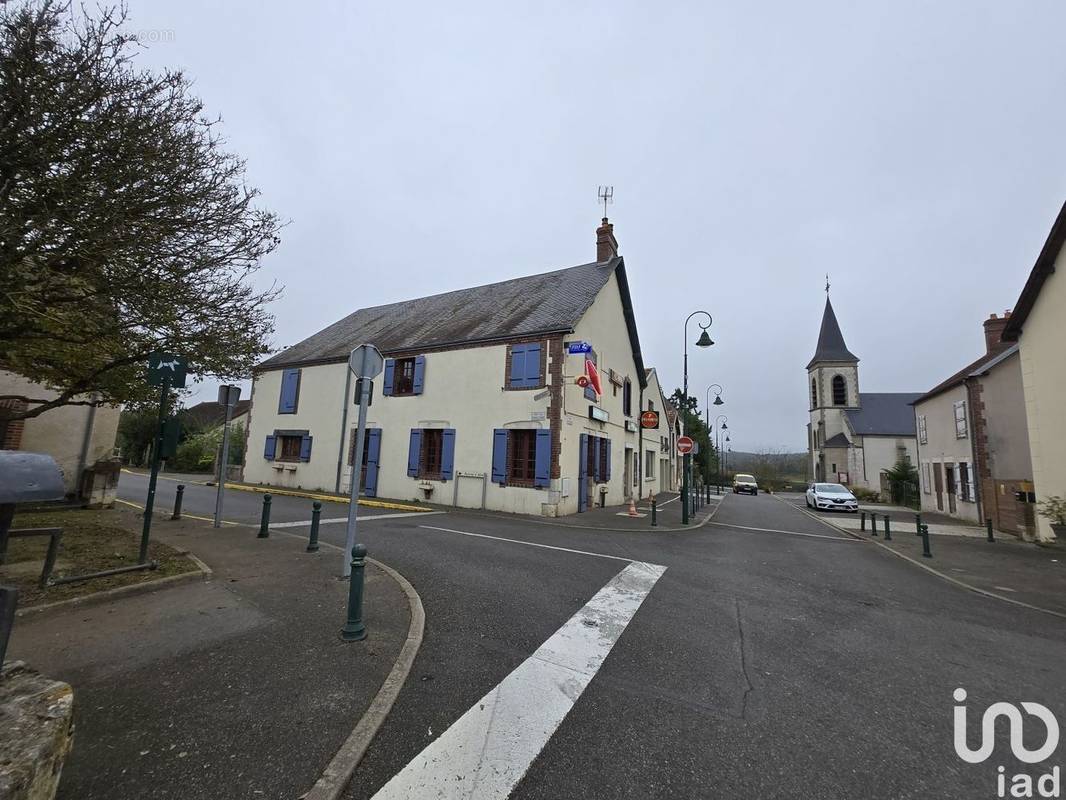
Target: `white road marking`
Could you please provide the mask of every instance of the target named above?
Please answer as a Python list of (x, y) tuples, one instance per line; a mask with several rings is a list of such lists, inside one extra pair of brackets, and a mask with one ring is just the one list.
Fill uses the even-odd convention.
[(776, 529), (770, 529), (715, 522), (712, 521), (708, 524), (729, 528), (750, 531), (778, 533), (804, 537), (826, 539), (844, 542), (856, 542), (861, 540), (837, 536), (799, 532)]
[[(367, 521), (372, 521), (382, 519), (393, 519), (407, 517), (423, 517), (445, 513), (440, 511), (428, 511), (424, 512), (403, 512), (388, 514), (360, 515), (358, 519), (360, 523)], [(270, 528), (310, 527), (310, 520), (300, 521), (277, 523), (271, 523)], [(320, 519), (319, 525), (346, 523), (348, 519), (345, 517), (338, 518)]]
[(417, 797), (472, 800), (503, 800), (508, 797), (591, 681), (644, 600), (666, 568), (641, 562), (630, 563), (528, 658), (427, 747), (373, 796), (378, 800), (406, 800)]
[(634, 559), (550, 545), (539, 543), (494, 536), (439, 527), (421, 525), (420, 528), (468, 536), (512, 543), (529, 546), (536, 547), (577, 554), (610, 559), (633, 563), (643, 563), (634, 561)]

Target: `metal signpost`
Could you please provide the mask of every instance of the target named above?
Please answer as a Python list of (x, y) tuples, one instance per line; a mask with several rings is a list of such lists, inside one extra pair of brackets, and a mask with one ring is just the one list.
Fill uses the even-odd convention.
[(156, 352), (149, 356), (147, 379), (148, 386), (160, 386), (159, 426), (153, 449), (149, 485), (145, 505), (139, 556), (139, 563), (146, 563), (154, 501), (161, 458), (166, 438), (167, 429), (166, 410), (169, 390), (173, 388), (185, 388), (187, 365), (184, 359), (171, 354)]
[(352, 474), (350, 484), (350, 497), (346, 531), (346, 542), (343, 556), (342, 577), (348, 578), (351, 574), (351, 555), (356, 539), (357, 515), (357, 506), (362, 480), (361, 469), (364, 444), (367, 412), (372, 388), (372, 379), (381, 373), (384, 365), (384, 359), (376, 347), (369, 344), (363, 344), (350, 351), (349, 367), (357, 379), (355, 399), (358, 405), (358, 422), (352, 462)]
[(223, 511), (224, 491), (228, 462), (229, 444), (229, 429), (233, 410), (240, 397), (241, 390), (239, 386), (223, 385), (219, 387), (218, 402), (225, 407), (225, 416), (223, 432), (222, 450), (218, 473), (215, 510), (213, 527), (220, 528)]
[(689, 483), (688, 479), (690, 464), (690, 454), (695, 444), (693, 439), (685, 434), (678, 438), (676, 445), (677, 452), (683, 456), (682, 471), (683, 484), (681, 497), (682, 509), (682, 524), (688, 525), (688, 495)]

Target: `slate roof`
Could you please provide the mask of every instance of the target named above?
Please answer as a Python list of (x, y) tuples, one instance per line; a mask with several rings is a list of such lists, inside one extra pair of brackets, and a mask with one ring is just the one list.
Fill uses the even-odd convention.
[(852, 447), (851, 443), (844, 433), (838, 433), (824, 442), (822, 448), (839, 447)]
[[(211, 401), (205, 401), (185, 409), (181, 413), (189, 422), (203, 428), (209, 428), (223, 425), (225, 420), (225, 408), (221, 404)], [(235, 404), (231, 419), (236, 419), (248, 411), (250, 404), (250, 400), (240, 400)]]
[(860, 393), (861, 409), (852, 409), (844, 412), (855, 435), (916, 436), (916, 425), (912, 404), (920, 397), (922, 393)]
[(1012, 345), (1008, 342), (1001, 342), (990, 351), (986, 353), (931, 389), (917, 398), (916, 405), (964, 383), (967, 378), (981, 374), (997, 364), (1003, 359), (1018, 350), (1018, 345)]
[(1002, 334), (1002, 338), (1011, 341), (1016, 341), (1022, 334), (1024, 325), (1046, 280), (1055, 272), (1055, 263), (1061, 251), (1066, 244), (1066, 204), (1065, 202), (1054, 223), (1045, 243), (1014, 307), (1012, 315)]
[(807, 366), (808, 369), (817, 362), (835, 361), (859, 362), (858, 358), (848, 350), (846, 345), (829, 298), (827, 297), (815, 354)]
[(519, 337), (572, 331), (613, 273), (617, 276), (640, 386), (647, 385), (622, 257), (615, 257), (607, 261), (590, 263), (545, 273), (379, 306), (360, 309), (296, 344), (259, 363), (256, 371), (346, 360), (352, 348), (363, 342), (373, 343), (386, 355), (432, 348), (507, 340)]

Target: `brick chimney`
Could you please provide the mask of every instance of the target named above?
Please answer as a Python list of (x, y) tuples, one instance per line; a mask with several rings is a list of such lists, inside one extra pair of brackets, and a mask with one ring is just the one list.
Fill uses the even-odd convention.
[(1001, 342), (1002, 338), (1002, 334), (1011, 316), (1011, 310), (1006, 310), (1003, 316), (999, 317), (993, 312), (983, 324), (986, 343), (986, 352), (992, 352)]
[(618, 244), (613, 232), (613, 224), (609, 223), (608, 218), (604, 217), (601, 225), (597, 230), (597, 262), (605, 262), (618, 255)]

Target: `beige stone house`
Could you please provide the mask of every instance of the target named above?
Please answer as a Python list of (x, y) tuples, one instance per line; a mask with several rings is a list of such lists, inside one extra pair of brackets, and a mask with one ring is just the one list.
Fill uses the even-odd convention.
[[(1040, 501), (1052, 496), (1066, 497), (1066, 204), (1064, 204), (1034, 265), (1003, 333), (1005, 340), (1018, 342), (1019, 348), (1028, 435), (1036, 500)], [(1037, 516), (1037, 535), (1040, 540), (1050, 540), (1055, 537), (1048, 519)]]
[[(253, 483), (347, 492), (358, 468), (366, 495), (541, 515), (579, 513), (598, 503), (619, 504), (657, 484), (661, 458), (647, 459), (646, 446), (661, 452), (658, 434), (641, 435), (640, 410), (666, 403), (658, 388), (649, 393), (624, 262), (618, 253), (612, 226), (605, 219), (597, 231), (597, 260), (583, 265), (378, 307), (360, 309), (260, 364), (254, 371), (244, 478)], [(349, 350), (362, 343), (376, 344), (386, 358), (384, 372), (375, 380), (364, 453), (354, 454), (356, 415), (353, 380), (347, 365)], [(600, 392), (584, 384), (590, 374), (598, 376)]]
[(984, 323), (985, 353), (920, 397), (914, 404), (917, 431), (922, 510), (942, 513), (980, 525), (989, 517), (997, 530), (1026, 538), (1034, 536), (1033, 506), (1030, 500), (1032, 475), (1019, 347), (1001, 338), (1011, 316), (1009, 311), (1002, 318), (993, 313)]
[[(114, 453), (120, 412), (118, 406), (70, 405), (51, 409), (38, 416), (23, 420), (0, 421), (0, 449), (19, 450), (49, 454), (54, 458), (62, 471), (67, 495), (82, 497), (93, 502), (112, 502), (114, 487), (106, 485), (113, 479), (109, 477), (113, 472), (117, 483), (117, 462), (110, 464)], [(18, 395), (28, 399), (48, 401), (56, 397), (57, 393), (11, 372), (0, 370), (0, 395)], [(9, 399), (0, 402), (3, 407), (21, 412), (30, 405), (27, 400)], [(87, 486), (82, 482), (87, 470), (96, 467), (101, 474)]]

